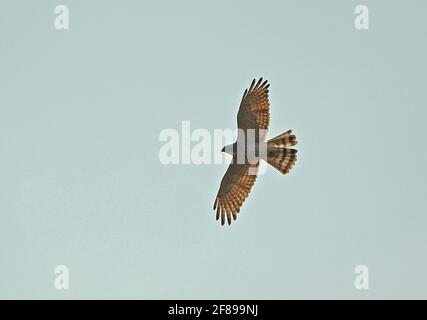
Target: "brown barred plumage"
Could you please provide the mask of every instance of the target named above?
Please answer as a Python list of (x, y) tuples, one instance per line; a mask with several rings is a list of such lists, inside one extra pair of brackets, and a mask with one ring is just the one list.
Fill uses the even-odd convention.
[(248, 196), (253, 185), (254, 185), (257, 175), (253, 173), (258, 169), (259, 162), (253, 165), (249, 164), (243, 164), (231, 163), (221, 182), (221, 186), (214, 204), (214, 210), (216, 210), (216, 218), (218, 221), (221, 217), (221, 224), (225, 224), (225, 216), (229, 225), (232, 222), (231, 217), (235, 220), (237, 219), (237, 215), (240, 211), (240, 208)]
[(237, 119), (239, 129), (248, 130), (246, 129), (267, 130), (269, 126), (270, 117), (269, 112), (269, 106), (270, 108), (268, 93), (269, 95), (269, 85), (266, 79), (263, 83), (261, 77), (255, 84), (255, 78), (248, 89), (246, 89), (243, 95), (238, 114)]
[[(216, 212), (216, 219), (221, 221), (224, 226), (226, 219), (229, 226), (232, 221), (237, 219), (238, 214), (243, 203), (248, 196), (256, 180), (259, 164), (259, 160), (255, 163), (251, 163), (247, 160), (242, 164), (237, 163), (237, 155), (233, 153), (233, 161), (229, 166), (223, 178), (213, 207)], [(264, 143), (267, 130), (269, 126), (270, 117), (269, 112), (269, 84), (261, 78), (257, 81), (253, 80), (249, 88), (244, 92), (237, 117), (238, 128), (243, 129), (244, 135), (251, 129), (257, 132), (255, 144), (259, 144)], [(284, 174), (288, 173), (292, 168), (296, 161), (296, 156), (297, 150), (290, 148), (297, 144), (297, 141), (291, 130), (288, 131), (266, 142), (267, 144), (267, 158), (262, 158), (271, 165)], [(239, 133), (238, 139), (242, 138)]]

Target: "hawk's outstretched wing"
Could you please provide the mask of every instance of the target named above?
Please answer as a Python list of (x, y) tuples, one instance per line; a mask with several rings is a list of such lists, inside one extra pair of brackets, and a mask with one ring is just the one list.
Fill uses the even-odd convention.
[(221, 224), (225, 224), (225, 217), (227, 217), (227, 221), (230, 226), (233, 217), (235, 221), (243, 203), (248, 196), (257, 176), (256, 174), (258, 169), (259, 163), (251, 164), (238, 164), (235, 158), (232, 162), (229, 166), (222, 180), (214, 205), (214, 211), (216, 208), (216, 217), (217, 221), (221, 216)]
[(265, 130), (262, 137), (265, 138), (266, 132), (268, 130), (270, 117), (269, 114), (269, 109), (270, 105), (268, 96), (269, 90), (268, 91), (269, 85), (266, 79), (263, 83), (261, 77), (256, 84), (254, 78), (249, 88), (245, 90), (240, 105), (237, 117), (238, 129), (248, 130), (247, 129)]

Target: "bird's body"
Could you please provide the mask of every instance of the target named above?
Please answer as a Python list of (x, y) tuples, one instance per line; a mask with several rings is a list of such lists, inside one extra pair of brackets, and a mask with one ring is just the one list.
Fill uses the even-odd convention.
[(232, 218), (236, 220), (241, 207), (256, 180), (260, 159), (267, 162), (283, 174), (288, 173), (296, 161), (296, 156), (297, 150), (290, 148), (298, 143), (295, 136), (290, 129), (274, 138), (267, 141), (266, 137), (269, 124), (269, 108), (268, 93), (269, 84), (261, 78), (257, 83), (253, 80), (249, 89), (245, 90), (239, 109), (237, 117), (238, 131), (237, 139), (235, 143), (225, 146), (221, 151), (232, 155), (232, 161), (222, 180), (214, 205), (217, 220), (221, 219), (222, 226), (227, 218), (228, 224), (231, 224)]

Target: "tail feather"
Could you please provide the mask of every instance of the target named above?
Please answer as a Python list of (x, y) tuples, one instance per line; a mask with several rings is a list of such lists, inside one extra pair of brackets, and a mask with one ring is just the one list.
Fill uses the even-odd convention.
[(288, 148), (293, 146), (297, 144), (296, 136), (292, 134), (292, 130), (289, 130), (271, 139), (266, 143), (268, 143), (268, 147), (273, 148)]
[(268, 141), (267, 142), (268, 153), (267, 156), (267, 162), (283, 174), (289, 173), (295, 163), (297, 159), (297, 149), (289, 148), (297, 144), (296, 136), (292, 134), (292, 130), (288, 130), (288, 131)]

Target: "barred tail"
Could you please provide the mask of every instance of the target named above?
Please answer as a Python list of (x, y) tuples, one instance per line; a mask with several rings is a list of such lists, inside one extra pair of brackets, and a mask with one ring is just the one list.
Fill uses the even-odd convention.
[(297, 145), (296, 136), (292, 134), (292, 130), (288, 130), (288, 131), (278, 136), (267, 141), (267, 162), (283, 174), (287, 173), (291, 170), (295, 163), (297, 158), (297, 150), (290, 147)]

